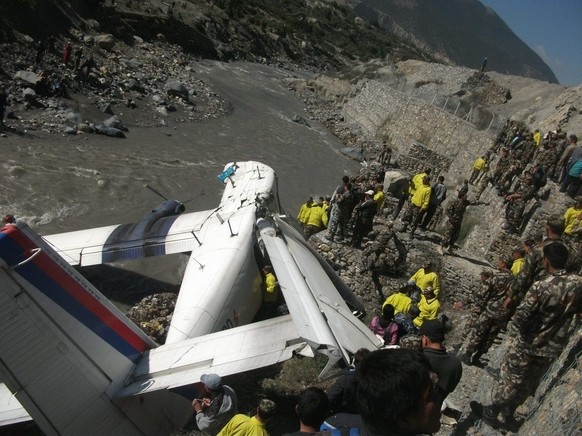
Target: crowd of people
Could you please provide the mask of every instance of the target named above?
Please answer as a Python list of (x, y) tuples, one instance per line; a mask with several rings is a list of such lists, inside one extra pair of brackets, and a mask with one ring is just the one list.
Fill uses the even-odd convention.
[(385, 196), (382, 183), (383, 173), (370, 183), (366, 183), (362, 178), (356, 178), (352, 182), (348, 176), (343, 176), (341, 184), (336, 188), (331, 196), (319, 197), (316, 202), (313, 197), (308, 197), (306, 202), (302, 204), (296, 218), (303, 231), (304, 235), (307, 239), (314, 234), (327, 229), (324, 239), (329, 242), (347, 242), (355, 248), (360, 248), (363, 241), (373, 228), (374, 218), (378, 212), (382, 210)]
[[(298, 420), (297, 431), (284, 433), (284, 436), (315, 435), (350, 435), (355, 436), (431, 434), (438, 431), (441, 425), (441, 410), (446, 397), (455, 387), (461, 378), (462, 370), (461, 363), (453, 356), (447, 355), (441, 348), (440, 343), (444, 339), (442, 326), (436, 320), (436, 325), (429, 325), (423, 333), (423, 352), (405, 348), (370, 351), (362, 349), (355, 353), (354, 363), (327, 391), (315, 386), (308, 387), (298, 394), (295, 410)], [(205, 374), (201, 376), (202, 394), (192, 402), (197, 426), (204, 434), (224, 436), (265, 436), (269, 434), (268, 425), (281, 412), (273, 400), (260, 399), (253, 416), (239, 413), (236, 394), (233, 389), (223, 383), (219, 374)]]
[[(499, 370), (488, 368), (497, 380), (490, 404), (470, 403), (475, 415), (496, 427), (516, 425), (514, 414), (518, 406), (533, 393), (541, 378), (564, 348), (576, 323), (576, 315), (582, 313), (582, 248), (580, 244), (582, 229), (582, 146), (578, 146), (576, 135), (555, 131), (542, 135), (539, 130), (529, 134), (522, 123), (508, 122), (489, 151), (479, 156), (473, 164), (470, 173), (452, 200), (445, 202), (447, 194), (443, 175), (431, 182), (431, 167), (412, 176), (408, 188), (390, 215), (395, 221), (403, 207), (402, 231), (409, 231), (413, 241), (416, 231), (435, 230), (443, 216), (447, 218), (437, 250), (444, 255), (452, 251), (459, 236), (467, 207), (479, 205), (482, 194), (488, 188), (501, 197), (505, 206), (505, 220), (501, 230), (519, 236), (527, 224), (526, 207), (532, 205), (535, 209), (552, 191), (543, 189), (549, 180), (556, 183), (559, 191), (574, 200), (567, 210), (549, 217), (545, 223), (545, 234), (542, 240), (527, 239), (511, 250), (511, 257), (499, 259), (498, 267), (484, 269), (481, 273), (481, 289), (477, 292), (463, 345), (454, 359), (467, 365), (483, 365), (480, 359), (489, 350), (500, 331), (508, 330), (509, 347)], [(408, 281), (386, 298), (379, 314), (370, 321), (369, 327), (388, 348), (438, 344), (435, 349), (447, 354), (442, 344), (423, 333), (423, 326), (437, 323), (446, 327), (446, 317), (442, 318), (439, 299), (440, 287), (438, 274), (427, 261)], [(345, 230), (355, 227), (354, 213), (347, 208), (341, 211), (343, 198), (356, 197), (358, 206), (373, 201), (374, 188), (382, 183), (381, 177), (371, 185), (356, 190), (365, 194), (354, 197), (352, 185), (347, 177), (334, 193), (334, 206), (330, 215), (337, 221), (328, 229), (327, 239), (334, 241), (337, 235), (346, 236)], [(363, 239), (352, 238), (352, 246), (359, 248)]]
[[(81, 46), (74, 48), (70, 41), (60, 42), (52, 35), (45, 40), (36, 41), (34, 49), (34, 59), (30, 70), (38, 75), (38, 80), (32, 86), (38, 95), (65, 98), (69, 98), (69, 91), (76, 82), (88, 82), (91, 73), (97, 66), (93, 56), (86, 57)], [(4, 126), (4, 119), (7, 107), (11, 105), (13, 98), (9, 88), (0, 83), (0, 127)], [(27, 103), (35, 105), (34, 101)], [(62, 43), (62, 49), (58, 47)]]

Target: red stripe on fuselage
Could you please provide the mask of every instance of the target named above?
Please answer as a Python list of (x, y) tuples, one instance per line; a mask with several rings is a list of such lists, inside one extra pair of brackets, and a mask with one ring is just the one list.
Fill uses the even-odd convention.
[[(129, 344), (140, 353), (151, 348), (149, 344), (145, 341), (105, 306), (94, 296), (78, 282), (65, 272), (61, 266), (45, 253), (43, 251), (31, 261), (36, 265), (65, 291), (91, 312), (107, 327), (113, 330), (118, 336)], [(19, 231), (12, 231), (12, 229), (6, 229), (11, 238), (22, 247), (24, 253), (31, 253), (31, 250), (38, 247), (24, 234), (15, 226), (13, 227)]]

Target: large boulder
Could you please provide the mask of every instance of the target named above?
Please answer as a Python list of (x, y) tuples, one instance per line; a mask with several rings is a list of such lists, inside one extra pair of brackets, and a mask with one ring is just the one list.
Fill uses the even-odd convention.
[(100, 125), (95, 126), (95, 131), (96, 133), (105, 135), (111, 137), (125, 138), (125, 135), (122, 130), (116, 128), (105, 126), (104, 124), (100, 124)]
[(389, 193), (398, 198), (400, 198), (402, 193), (408, 190), (409, 185), (410, 175), (402, 171), (390, 170), (385, 173), (384, 180), (384, 191)]
[(185, 85), (180, 82), (176, 80), (170, 80), (165, 84), (164, 89), (167, 94), (171, 96), (176, 96), (181, 98), (186, 101), (188, 101), (189, 93)]
[(30, 71), (20, 70), (15, 73), (13, 77), (14, 80), (18, 80), (29, 83), (30, 84), (36, 85), (39, 80), (40, 80), (40, 76), (39, 75), (35, 73)]
[(99, 47), (105, 50), (110, 50), (114, 47), (115, 43), (115, 40), (112, 34), (103, 34), (94, 37), (94, 43)]
[(128, 130), (123, 124), (121, 120), (118, 116), (115, 115), (103, 121), (103, 125), (107, 127), (117, 129), (121, 131), (126, 131)]

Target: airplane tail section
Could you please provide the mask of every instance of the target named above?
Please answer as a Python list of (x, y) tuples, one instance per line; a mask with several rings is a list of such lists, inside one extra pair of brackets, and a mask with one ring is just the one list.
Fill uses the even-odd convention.
[(349, 356), (361, 348), (373, 350), (381, 347), (383, 343), (358, 319), (353, 315), (328, 272), (316, 259), (312, 252), (306, 247), (300, 235), (290, 226), (275, 215), (277, 227), (281, 234), (262, 232), (262, 237), (299, 336), (307, 342), (315, 351), (328, 357), (328, 363), (320, 375), (321, 379), (341, 358), (348, 364)]
[[(154, 348), (155, 344), (35, 233), (25, 223), (5, 225), (0, 231), (0, 330), (0, 377), (46, 434), (87, 434), (87, 429), (94, 429), (94, 434), (133, 434), (158, 433), (175, 428), (173, 410), (160, 410), (156, 401), (156, 413), (148, 413), (148, 398), (130, 398), (120, 401), (111, 399), (123, 386), (144, 351)], [(167, 409), (172, 409), (172, 400), (167, 400)]]

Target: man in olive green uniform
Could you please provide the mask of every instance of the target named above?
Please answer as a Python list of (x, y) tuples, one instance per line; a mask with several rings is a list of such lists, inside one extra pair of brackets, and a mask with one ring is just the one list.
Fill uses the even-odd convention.
[(499, 425), (498, 414), (502, 415), (502, 425), (508, 423), (516, 409), (528, 396), (533, 394), (541, 378), (553, 362), (561, 353), (569, 339), (569, 332), (576, 314), (582, 312), (582, 276), (567, 274), (564, 268), (568, 258), (568, 251), (563, 244), (554, 242), (543, 247), (544, 267), (549, 274), (546, 278), (533, 284), (518, 307), (508, 331), (511, 342), (501, 366), (499, 383), (492, 390), (492, 405), (484, 406), (472, 401), (471, 407), (477, 414), (481, 413), (484, 420), (494, 426)]
[(507, 296), (508, 287), (513, 278), (512, 274), (508, 271), (498, 271), (494, 273), (488, 269), (481, 272), (481, 292), (476, 296), (475, 307), (469, 322), (470, 327), (467, 336), (467, 343), (465, 355), (460, 356), (463, 363), (469, 365), (478, 364), (480, 356), (486, 353), (493, 343), (498, 334), (505, 326), (508, 320), (509, 312), (502, 304)]

